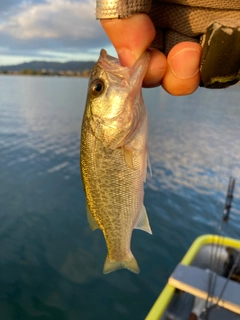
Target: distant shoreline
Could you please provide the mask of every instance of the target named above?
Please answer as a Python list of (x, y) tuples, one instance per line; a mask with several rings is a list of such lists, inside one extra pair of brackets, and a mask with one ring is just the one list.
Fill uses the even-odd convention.
[(95, 63), (94, 61), (70, 61), (62, 63), (58, 62), (36, 61), (30, 61), (32, 62), (27, 62), (16, 65), (0, 66), (0, 74), (18, 75), (45, 76), (57, 76), (78, 77), (89, 77), (91, 71)]
[(37, 76), (45, 76), (64, 77), (79, 77), (88, 78), (90, 74), (90, 72), (88, 69), (83, 71), (82, 72), (78, 71), (75, 72), (70, 70), (66, 71), (59, 71), (57, 72), (45, 70), (37, 71), (30, 69), (25, 69), (27, 70), (15, 71), (11, 71), (3, 70), (5, 71), (0, 71), (0, 75), (18, 75)]

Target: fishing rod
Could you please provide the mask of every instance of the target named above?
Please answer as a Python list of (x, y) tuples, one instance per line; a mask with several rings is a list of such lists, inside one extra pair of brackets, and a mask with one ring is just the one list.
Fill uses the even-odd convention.
[(235, 185), (235, 183), (236, 179), (230, 176), (229, 181), (228, 187), (227, 194), (225, 202), (225, 204), (223, 212), (223, 216), (222, 218), (224, 222), (228, 222), (230, 213), (230, 210), (232, 206), (233, 196)]
[[(216, 310), (225, 290), (227, 285), (238, 265), (240, 260), (240, 252), (238, 252), (236, 259), (233, 260), (229, 271), (224, 275), (223, 275), (226, 279), (225, 283), (220, 294), (216, 303), (211, 303), (211, 298), (213, 294), (216, 283), (216, 274), (213, 272), (209, 272), (208, 295), (205, 301), (205, 307), (201, 315), (200, 314), (200, 319), (209, 320), (213, 314)], [(232, 207), (232, 203), (236, 179), (230, 176), (227, 190), (226, 198), (222, 218), (220, 222), (219, 229), (220, 234), (222, 230), (222, 223), (223, 221), (227, 223), (229, 219), (230, 215), (230, 211)], [(211, 265), (214, 270), (214, 265), (218, 260), (221, 252), (217, 249), (221, 247), (220, 246), (221, 238), (220, 238), (218, 243), (216, 244), (215, 253), (212, 252), (211, 259)]]

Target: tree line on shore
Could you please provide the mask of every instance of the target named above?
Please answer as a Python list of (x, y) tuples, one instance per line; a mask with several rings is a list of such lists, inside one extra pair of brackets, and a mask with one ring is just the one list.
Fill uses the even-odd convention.
[(18, 75), (43, 76), (63, 76), (82, 77), (89, 77), (90, 71), (89, 69), (86, 69), (82, 71), (74, 71), (70, 70), (62, 71), (55, 71), (51, 69), (49, 70), (43, 69), (39, 70), (29, 69), (23, 69), (19, 71), (0, 70), (0, 74), (9, 75)]

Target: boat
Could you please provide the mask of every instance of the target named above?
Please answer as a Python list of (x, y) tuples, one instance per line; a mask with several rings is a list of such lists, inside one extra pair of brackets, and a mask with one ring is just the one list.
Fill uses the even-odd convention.
[(193, 243), (179, 264), (178, 264), (168, 280), (167, 284), (151, 309), (145, 320), (195, 320), (199, 319), (218, 320), (240, 320), (240, 240), (225, 237), (218, 235), (209, 234), (198, 237)]

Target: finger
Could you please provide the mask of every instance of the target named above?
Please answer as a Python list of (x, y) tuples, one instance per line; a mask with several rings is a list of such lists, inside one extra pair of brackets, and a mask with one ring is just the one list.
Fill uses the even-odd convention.
[(157, 86), (161, 85), (162, 81), (162, 80), (167, 69), (167, 61), (166, 57), (163, 53), (156, 49), (150, 49), (151, 51), (151, 57), (145, 77), (143, 83), (143, 87), (148, 88), (156, 87)]
[(155, 29), (150, 18), (145, 14), (137, 14), (125, 19), (121, 19), (101, 20), (101, 24), (110, 40), (117, 52), (121, 63), (124, 66), (131, 67), (134, 63), (148, 47), (149, 47), (155, 36)]
[(172, 48), (168, 55), (167, 60), (167, 69), (163, 79), (162, 84), (163, 88), (168, 92), (173, 95), (185, 95), (193, 93), (198, 87), (200, 83), (200, 74), (199, 70), (201, 54), (201, 48), (200, 44), (192, 42), (181, 42)]

